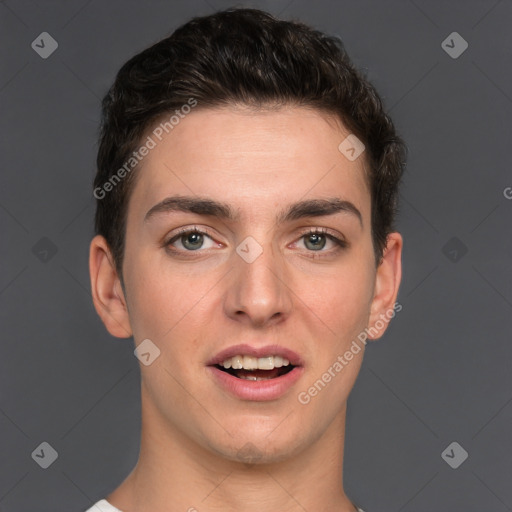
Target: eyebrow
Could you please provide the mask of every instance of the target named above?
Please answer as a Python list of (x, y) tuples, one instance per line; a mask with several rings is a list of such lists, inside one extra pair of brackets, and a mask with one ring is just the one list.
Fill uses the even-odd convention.
[[(231, 221), (235, 221), (239, 219), (239, 212), (234, 210), (229, 204), (220, 202), (207, 198), (201, 198), (190, 196), (172, 196), (166, 198), (152, 207), (146, 214), (143, 221), (146, 222), (158, 214), (177, 211), (215, 217)], [(357, 218), (362, 228), (363, 225), (362, 213), (359, 210), (352, 202), (338, 198), (330, 198), (326, 199), (312, 199), (300, 201), (292, 204), (278, 213), (276, 219), (278, 223), (288, 222), (308, 217), (317, 217), (331, 215), (341, 212), (349, 213)]]

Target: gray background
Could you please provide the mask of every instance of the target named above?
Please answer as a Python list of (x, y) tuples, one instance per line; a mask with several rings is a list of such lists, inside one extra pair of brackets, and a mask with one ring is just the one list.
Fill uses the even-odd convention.
[[(349, 401), (345, 471), (345, 491), (368, 512), (457, 511), (501, 512), (512, 509), (511, 404), (512, 399), (511, 346), (512, 286), (511, 202), (504, 193), (512, 184), (510, 165), (512, 98), (511, 74), (512, 6), (510, 0), (494, 1), (273, 1), (238, 4), (260, 7), (286, 18), (295, 17), (343, 39), (350, 55), (376, 85), (410, 150), (398, 225), (405, 238), (403, 283), (398, 297), (403, 307), (382, 340), (369, 345), (361, 373)], [(223, 1), (152, 2), (7, 0), (0, 3), (0, 53), (1, 149), (0, 200), (1, 254), (0, 295), (2, 334), (0, 365), (0, 511), (82, 511), (117, 486), (131, 470), (138, 457), (140, 400), (138, 360), (133, 356), (133, 341), (110, 338), (93, 309), (88, 278), (88, 252), (94, 209), (92, 190), (100, 102), (122, 62), (168, 34), (189, 18), (234, 5)], [(470, 454), (458, 469), (452, 469), (440, 455), (455, 440)], [(43, 60), (30, 45), (45, 30), (59, 43), (51, 57)], [(455, 30), (470, 44), (467, 50), (455, 60), (440, 45)], [(30, 455), (44, 441), (56, 450), (59, 458), (47, 469), (42, 469)]]

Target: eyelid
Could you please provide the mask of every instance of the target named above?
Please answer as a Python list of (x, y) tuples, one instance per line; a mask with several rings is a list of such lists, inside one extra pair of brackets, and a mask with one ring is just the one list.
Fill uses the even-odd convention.
[(163, 245), (167, 246), (178, 239), (182, 236), (191, 233), (198, 233), (207, 236), (217, 243), (219, 243), (213, 234), (208, 228), (204, 227), (199, 227), (196, 225), (191, 226), (180, 228), (165, 238)]
[(320, 234), (325, 235), (330, 238), (335, 242), (343, 246), (348, 246), (348, 242), (345, 238), (340, 232), (323, 227), (308, 227), (301, 230), (299, 239), (309, 234)]
[(325, 250), (323, 246), (320, 250), (310, 250), (306, 247), (299, 250), (298, 255), (314, 261), (329, 261), (342, 255), (344, 251), (350, 247), (349, 243), (342, 234), (324, 227), (310, 227), (302, 230), (300, 237), (291, 245), (295, 245), (301, 242), (305, 245), (305, 237), (312, 234), (317, 234), (322, 235), (330, 241), (335, 246)]

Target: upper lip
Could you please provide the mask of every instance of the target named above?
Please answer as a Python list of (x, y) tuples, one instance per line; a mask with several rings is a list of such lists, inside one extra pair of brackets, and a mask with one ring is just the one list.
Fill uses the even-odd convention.
[(289, 360), (290, 364), (294, 366), (302, 366), (303, 362), (299, 355), (292, 350), (275, 344), (256, 347), (246, 344), (238, 344), (222, 350), (206, 363), (209, 366), (220, 364), (228, 358), (239, 355), (245, 355), (260, 358), (268, 356), (280, 356)]

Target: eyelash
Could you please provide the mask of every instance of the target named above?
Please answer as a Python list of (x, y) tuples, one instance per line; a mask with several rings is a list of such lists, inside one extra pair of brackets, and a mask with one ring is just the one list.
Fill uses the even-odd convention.
[[(323, 235), (336, 244), (336, 247), (332, 250), (325, 251), (321, 250), (318, 251), (308, 250), (314, 258), (328, 257), (330, 255), (338, 253), (340, 250), (345, 249), (349, 246), (348, 242), (332, 234), (325, 228), (311, 228), (302, 232), (298, 240), (302, 239), (307, 236), (314, 235)], [(198, 234), (205, 235), (214, 240), (213, 235), (207, 230), (198, 228), (195, 226), (192, 228), (182, 228), (163, 244), (170, 251), (175, 254), (180, 253), (191, 253), (200, 252), (201, 248), (196, 251), (188, 250), (178, 250), (169, 248), (171, 245), (185, 235), (194, 233)]]

